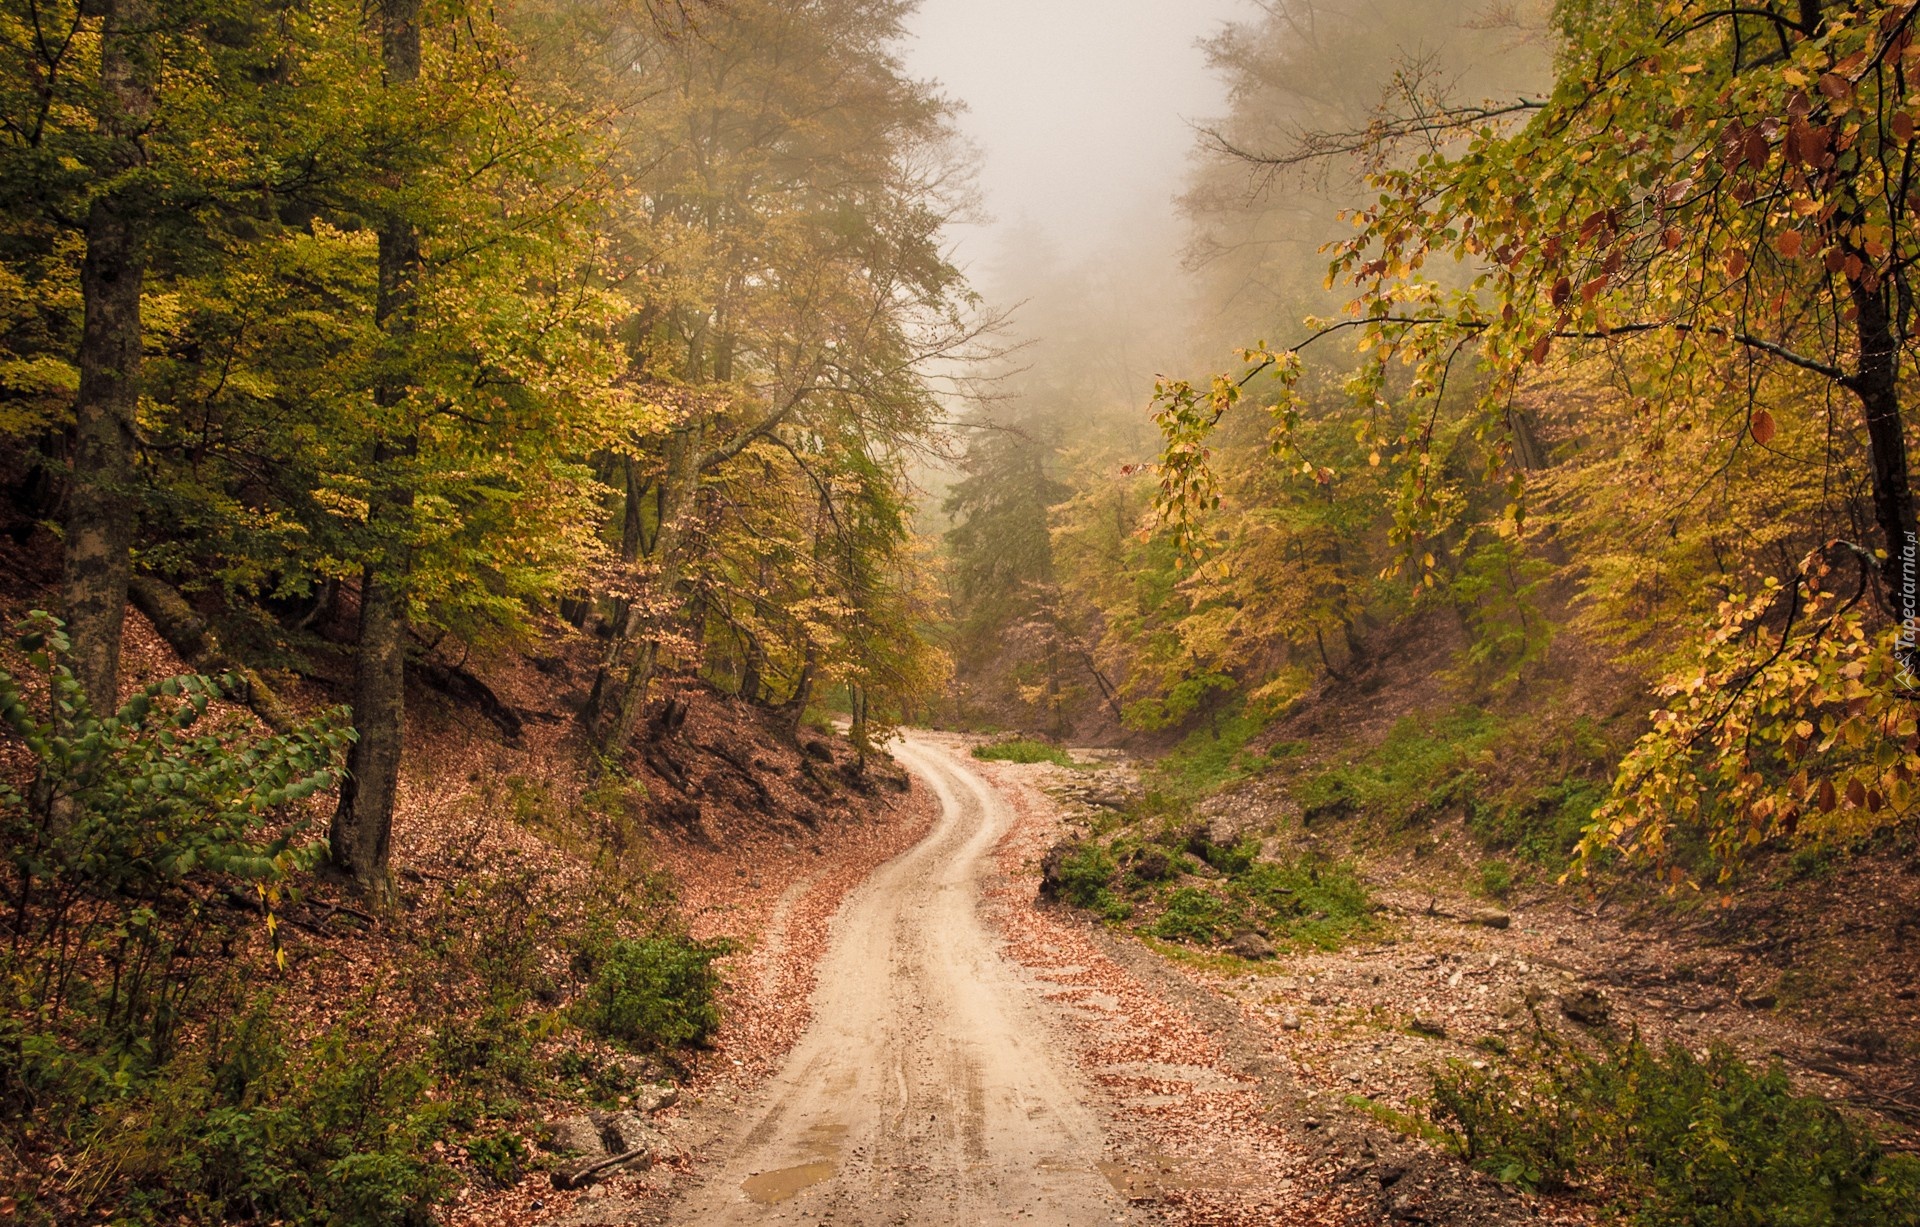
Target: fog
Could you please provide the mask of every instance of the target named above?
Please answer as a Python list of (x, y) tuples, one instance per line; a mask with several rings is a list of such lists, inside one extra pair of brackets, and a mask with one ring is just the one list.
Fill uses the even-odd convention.
[(1224, 104), (1223, 84), (1209, 72), (1196, 41), (1255, 11), (1247, 0), (926, 0), (908, 24), (914, 36), (901, 50), (911, 73), (939, 81), (948, 95), (967, 106), (960, 126), (981, 153), (980, 180), (989, 221), (955, 230), (962, 259), (976, 274), (1013, 233), (1050, 243), (1065, 260), (1098, 257), (1141, 242), (1166, 250), (1179, 241), (1173, 205), (1195, 137), (1189, 121), (1218, 114)]

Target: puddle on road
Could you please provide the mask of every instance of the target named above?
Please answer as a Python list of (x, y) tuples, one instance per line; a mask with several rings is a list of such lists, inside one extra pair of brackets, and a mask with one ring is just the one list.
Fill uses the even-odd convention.
[(1094, 1166), (1118, 1194), (1132, 1202), (1156, 1201), (1170, 1191), (1217, 1190), (1222, 1191), (1250, 1186), (1252, 1178), (1247, 1172), (1231, 1177), (1223, 1177), (1190, 1161), (1159, 1153), (1148, 1153), (1134, 1163), (1099, 1161)]
[(832, 1161), (821, 1160), (759, 1174), (743, 1181), (742, 1187), (750, 1199), (759, 1204), (770, 1205), (788, 1200), (807, 1188), (826, 1180), (834, 1174), (837, 1166)]
[(770, 1205), (789, 1200), (801, 1192), (830, 1178), (837, 1170), (837, 1158), (848, 1127), (838, 1122), (819, 1122), (808, 1127), (803, 1134), (803, 1141), (819, 1156), (803, 1163), (758, 1174), (743, 1181), (741, 1187), (750, 1199), (759, 1204)]

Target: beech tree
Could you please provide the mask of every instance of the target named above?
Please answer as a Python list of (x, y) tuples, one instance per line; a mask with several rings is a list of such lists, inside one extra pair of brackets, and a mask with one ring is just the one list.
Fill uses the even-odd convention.
[[(628, 328), (631, 367), (665, 422), (621, 441), (622, 553), (637, 563), (635, 596), (615, 603), (616, 625), (586, 714), (607, 761), (617, 762), (632, 737), (662, 652), (686, 625), (694, 653), (704, 632), (700, 577), (753, 574), (757, 566), (723, 566), (701, 551), (740, 538), (710, 521), (725, 501), (701, 500), (742, 467), (797, 483), (792, 502), (844, 512), (841, 476), (870, 466), (897, 483), (899, 462), (938, 415), (924, 372), (934, 358), (963, 352), (980, 334), (964, 283), (941, 252), (940, 226), (964, 202), (947, 152), (949, 108), (924, 85), (906, 79), (888, 46), (899, 36), (905, 6), (861, 0), (819, 0), (797, 8), (749, 1), (700, 15), (686, 37), (653, 42), (637, 65), (644, 96), (616, 125), (617, 155), (635, 187), (620, 207), (613, 275), (635, 298)], [(819, 678), (824, 648), (817, 634), (788, 637), (799, 650), (785, 701), (803, 711)], [(789, 464), (766, 469), (768, 447), (786, 454)], [(760, 640), (745, 650), (764, 655), (773, 645)]]
[[(1639, 848), (1661, 857), (1668, 823), (1702, 823), (1725, 853), (1780, 835), (1858, 832), (1912, 812), (1912, 716), (1898, 685), (1914, 663), (1896, 628), (1912, 617), (1913, 500), (1902, 402), (1915, 359), (1911, 272), (1920, 244), (1915, 218), (1914, 5), (1889, 3), (1631, 5), (1593, 0), (1556, 6), (1557, 78), (1548, 96), (1469, 104), (1416, 92), (1401, 112), (1361, 130), (1250, 155), (1271, 168), (1332, 152), (1377, 153), (1376, 200), (1355, 211), (1359, 234), (1338, 249), (1332, 272), (1355, 289), (1349, 318), (1309, 321), (1310, 340), (1286, 349), (1253, 346), (1245, 375), (1162, 387), (1162, 508), (1188, 541), (1218, 495), (1206, 439), (1258, 371), (1276, 374), (1273, 451), (1285, 465), (1332, 480), (1335, 472), (1303, 446), (1305, 347), (1350, 333), (1364, 360), (1350, 387), (1370, 461), (1396, 474), (1393, 540), (1420, 584), (1435, 586), (1449, 546), (1471, 522), (1470, 499), (1440, 450), (1461, 430), (1482, 441), (1508, 502), (1491, 527), (1509, 536), (1523, 529), (1542, 456), (1521, 415), (1534, 385), (1592, 357), (1625, 379), (1611, 411), (1637, 415), (1665, 436), (1692, 435), (1723, 468), (1743, 451), (1776, 449), (1804, 432), (1775, 411), (1817, 414), (1829, 489), (1860, 481), (1869, 492), (1867, 521), (1776, 581), (1770, 597), (1728, 603), (1704, 675), (1725, 684), (1724, 703), (1679, 674), (1668, 693), (1696, 696), (1657, 717), (1648, 742), (1629, 760), (1589, 845)], [(1809, 600), (1849, 557), (1878, 596), (1882, 618), (1864, 625), (1855, 606)], [(1752, 774), (1752, 785), (1727, 791), (1713, 781)], [(1470, 399), (1457, 396), (1461, 374), (1474, 376)]]

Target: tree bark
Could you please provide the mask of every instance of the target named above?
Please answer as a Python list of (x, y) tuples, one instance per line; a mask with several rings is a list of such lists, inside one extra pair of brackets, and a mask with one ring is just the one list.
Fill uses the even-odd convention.
[[(595, 731), (604, 763), (611, 765), (619, 763), (638, 725), (658, 657), (659, 639), (654, 629), (648, 626), (648, 602), (632, 601), (593, 683), (584, 717), (590, 730)], [(705, 460), (704, 431), (696, 425), (678, 433), (669, 444), (666, 469), (659, 481), (659, 516), (650, 556), (657, 565), (652, 587), (662, 597), (671, 597), (679, 586), (680, 541)], [(617, 706), (610, 703), (613, 680), (624, 664), (624, 677)]]
[[(72, 649), (69, 661), (95, 712), (110, 715), (118, 706), (118, 667), (130, 570), (133, 512), (127, 489), (132, 477), (142, 346), (141, 299), (145, 272), (144, 228), (138, 207), (124, 188), (114, 187), (92, 201), (85, 225), (85, 253), (81, 273), (83, 328), (77, 356), (79, 386), (75, 401), (75, 448), (65, 524), (63, 602)], [(101, 126), (108, 143), (102, 175), (115, 178), (137, 167), (145, 157), (139, 141), (156, 102), (154, 76), (141, 44), (150, 17), (146, 0), (103, 0), (96, 9), (102, 18), (100, 74), (103, 112)]]
[(1857, 313), (1856, 328), (1860, 351), (1858, 372), (1851, 383), (1862, 403), (1869, 442), (1874, 513), (1887, 549), (1881, 572), (1886, 605), (1901, 628), (1899, 655), (1910, 676), (1920, 671), (1914, 644), (1915, 621), (1920, 613), (1920, 543), (1916, 542), (1916, 515), (1898, 387), (1898, 345), (1883, 288), (1870, 292), (1856, 282), (1852, 294)]
[(405, 596), (372, 565), (364, 570), (352, 710), (357, 738), (348, 755), (348, 770), (329, 832), (333, 865), (347, 876), (356, 892), (381, 907), (391, 902), (390, 834), (397, 793), (404, 728), (404, 694), (406, 631)]
[[(377, 444), (373, 457), (375, 489), (368, 517), (376, 557), (363, 570), (353, 707), (357, 738), (348, 756), (348, 773), (329, 831), (333, 863), (362, 895), (380, 907), (392, 902), (390, 839), (404, 740), (404, 691), (411, 561), (410, 528), (413, 492), (405, 480), (384, 469), (417, 453), (417, 437)], [(420, 256), (419, 238), (409, 218), (390, 213), (379, 221), (376, 323), (396, 347), (404, 347), (414, 331), (412, 308)], [(404, 87), (418, 79), (420, 66), (420, 0), (380, 0), (379, 19), (387, 88)], [(408, 391), (404, 376), (389, 376), (374, 390), (378, 403), (389, 408), (402, 404)]]

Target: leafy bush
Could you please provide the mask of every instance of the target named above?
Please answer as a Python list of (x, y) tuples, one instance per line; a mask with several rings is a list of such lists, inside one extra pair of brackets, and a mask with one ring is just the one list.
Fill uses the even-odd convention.
[(1097, 843), (1090, 841), (1074, 846), (1059, 862), (1053, 876), (1054, 888), (1058, 897), (1075, 906), (1094, 911), (1106, 919), (1119, 920), (1132, 915), (1132, 907), (1112, 891), (1111, 884), (1119, 865), (1110, 850)]
[(1298, 941), (1324, 948), (1334, 948), (1349, 934), (1370, 924), (1371, 904), (1365, 888), (1349, 865), (1308, 857), (1292, 862), (1258, 861), (1233, 880), (1230, 888), (1253, 905), (1275, 939)]
[(453, 1105), (431, 1095), (433, 1071), (404, 1028), (373, 1027), (368, 1019), (334, 1028), (316, 1043), (297, 1047), (287, 1044), (262, 997), (235, 1027), (212, 1035), (205, 1046), (183, 1054), (144, 1092), (119, 1103), (101, 1122), (107, 1152), (97, 1158), (102, 1171), (133, 1182), (133, 1190), (117, 1201), (131, 1221), (279, 1221), (357, 1227), (430, 1224), (430, 1206), (448, 1191), (452, 1176), (431, 1149), (448, 1131)]
[(1779, 1064), (1758, 1071), (1727, 1049), (1715, 1048), (1702, 1059), (1675, 1045), (1658, 1054), (1636, 1038), (1593, 1057), (1543, 1032), (1523, 1060), (1483, 1071), (1458, 1064), (1436, 1077), (1431, 1114), (1468, 1160), (1505, 1181), (1539, 1189), (1583, 1188), (1615, 1216), (1643, 1227), (1899, 1227), (1920, 1224), (1920, 1159), (1885, 1152), (1862, 1128), (1817, 1097), (1795, 1095)]
[(1505, 900), (1511, 892), (1513, 881), (1512, 869), (1505, 861), (1490, 860), (1483, 863), (1480, 869), (1478, 885), (1481, 893), (1487, 897), (1499, 901)]
[(1076, 765), (1072, 757), (1060, 748), (1038, 740), (1027, 738), (1014, 738), (973, 746), (971, 753), (976, 759), (988, 761), (1005, 761), (1024, 764), (1047, 762), (1070, 767)]
[(1223, 941), (1237, 929), (1245, 927), (1245, 915), (1231, 903), (1203, 889), (1189, 886), (1175, 889), (1167, 897), (1164, 911), (1147, 928), (1147, 932), (1162, 939), (1207, 944)]
[(473, 1139), (466, 1146), (467, 1155), (477, 1171), (494, 1186), (501, 1188), (511, 1187), (519, 1180), (522, 1169), (529, 1156), (525, 1143), (519, 1135), (510, 1131), (501, 1132)]
[(1536, 864), (1556, 869), (1566, 864), (1581, 839), (1605, 793), (1605, 784), (1581, 777), (1569, 777), (1494, 805), (1479, 806), (1469, 813), (1468, 827), (1488, 847), (1509, 850)]
[(661, 1048), (703, 1043), (720, 1025), (717, 992), (721, 983), (711, 964), (733, 948), (726, 941), (698, 942), (681, 935), (665, 934), (642, 939), (615, 941), (594, 960), (593, 981), (573, 1009), (574, 1020), (594, 1033), (639, 1048)]

